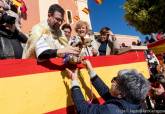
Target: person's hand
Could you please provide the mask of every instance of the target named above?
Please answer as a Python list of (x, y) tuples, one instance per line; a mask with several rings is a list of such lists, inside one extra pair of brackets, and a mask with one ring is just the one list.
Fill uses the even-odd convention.
[(113, 41), (117, 40), (116, 39), (116, 37), (111, 30), (109, 31), (108, 32), (109, 36), (113, 37), (110, 39)]
[(88, 71), (93, 71), (93, 68), (89, 60), (86, 59), (81, 62), (86, 66), (86, 67)]
[(152, 88), (155, 92), (156, 95), (160, 95), (165, 92), (165, 90), (162, 84), (160, 84), (159, 88)]
[(71, 80), (77, 80), (78, 78), (78, 69), (77, 69), (73, 71), (67, 68), (66, 67), (66, 71), (68, 76)]
[(114, 35), (112, 31), (110, 30), (109, 29), (108, 33), (110, 36)]
[(112, 35), (112, 41), (115, 41), (116, 40), (116, 36), (114, 35)]
[(77, 47), (67, 46), (69, 47), (62, 48), (57, 50), (57, 56), (59, 57), (63, 57), (65, 53), (66, 55), (66, 53), (69, 54), (79, 55), (80, 51), (81, 50)]
[(98, 52), (97, 50), (93, 48), (92, 51), (93, 56), (97, 56)]

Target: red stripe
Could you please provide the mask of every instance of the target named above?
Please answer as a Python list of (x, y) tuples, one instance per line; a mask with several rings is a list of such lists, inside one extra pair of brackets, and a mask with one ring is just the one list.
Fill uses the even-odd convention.
[[(0, 60), (0, 78), (5, 77), (19, 76), (24, 75), (30, 74), (41, 73), (46, 72), (59, 71), (63, 70), (65, 66), (63, 64), (63, 60), (59, 58), (55, 59), (51, 59), (50, 62), (45, 62), (38, 64), (37, 64), (36, 60), (32, 59), (24, 60)], [(93, 57), (89, 57), (89, 59), (94, 67), (113, 66), (111, 65), (127, 64), (132, 63), (145, 61), (145, 59), (143, 51), (134, 52), (136, 51), (132, 52), (130, 52), (120, 55), (103, 56)], [(78, 65), (79, 68), (83, 67), (82, 65)]]
[[(46, 113), (44, 114), (77, 114), (76, 111), (76, 110), (75, 106), (69, 106), (64, 108), (63, 108), (53, 111)], [(101, 98), (96, 101), (99, 101), (100, 104), (103, 104), (104, 102), (105, 101)], [(94, 102), (96, 103), (95, 100)], [(97, 102), (97, 103), (98, 103), (99, 102)]]
[(101, 4), (102, 2), (102, 0), (95, 0), (97, 4)]
[(156, 56), (158, 60), (163, 60), (163, 58), (162, 54), (157, 54)]
[(152, 48), (157, 46), (162, 45), (164, 44), (165, 46), (165, 39), (160, 40), (158, 41), (147, 45), (148, 48)]

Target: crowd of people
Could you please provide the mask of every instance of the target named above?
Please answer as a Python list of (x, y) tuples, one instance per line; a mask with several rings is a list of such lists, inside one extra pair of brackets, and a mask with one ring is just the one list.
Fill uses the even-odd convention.
[[(1, 51), (0, 58), (3, 59), (13, 58), (18, 59), (36, 58), (38, 61), (42, 61), (46, 60), (50, 58), (59, 57), (64, 57), (66, 53), (69, 54), (74, 54), (77, 58), (80, 56), (98, 56), (116, 54), (117, 50), (115, 44), (116, 40), (116, 36), (113, 34), (112, 30), (108, 27), (102, 27), (100, 30), (100, 35), (96, 38), (94, 34), (92, 34), (89, 28), (89, 24), (86, 22), (81, 20), (77, 22), (73, 30), (75, 31), (77, 35), (72, 36), (72, 27), (66, 23), (64, 25), (64, 16), (65, 12), (63, 8), (59, 5), (55, 4), (49, 7), (47, 20), (41, 22), (36, 25), (34, 25), (30, 33), (28, 34), (21, 32), (21, 23), (20, 18), (24, 18), (18, 12), (19, 8), (12, 3), (12, 0), (0, 0), (0, 5), (1, 9), (0, 14), (0, 26), (1, 34), (0, 32), (1, 40)], [(122, 48), (127, 47), (124, 42), (121, 45)], [(139, 45), (138, 41), (131, 44), (133, 45)]]
[(152, 43), (157, 42), (155, 41), (159, 41), (165, 39), (165, 33), (161, 32), (157, 32), (159, 33), (154, 34), (156, 33), (151, 33), (150, 35), (145, 37), (144, 45), (145, 43), (146, 45)]
[[(24, 34), (16, 23), (17, 22), (17, 18), (10, 15), (7, 11), (14, 12), (11, 7), (6, 8), (6, 2), (0, 0), (0, 59), (6, 59), (10, 58), (21, 59), (35, 58), (39, 62), (47, 61), (51, 58), (59, 57), (64, 58), (66, 63), (73, 64), (82, 63), (85, 65), (91, 79), (92, 84), (96, 89), (100, 95), (106, 102), (102, 105), (89, 103), (85, 101), (80, 89), (78, 82), (78, 76), (77, 69), (74, 70), (66, 69), (67, 72), (72, 81), (72, 89), (71, 87), (72, 98), (77, 110), (77, 114), (137, 114), (146, 113), (145, 110), (165, 110), (165, 65), (163, 62), (158, 64), (158, 60), (156, 60), (154, 55), (150, 50), (146, 51), (146, 58), (148, 62), (150, 74), (151, 76), (149, 80), (145, 79), (143, 75), (139, 73), (134, 69), (126, 69), (119, 71), (117, 76), (111, 81), (111, 88), (109, 89), (99, 77), (95, 72), (89, 60), (85, 60), (82, 56), (101, 56), (115, 54), (116, 52), (114, 45), (116, 38), (112, 31), (109, 27), (104, 27), (100, 29), (100, 36), (96, 39), (94, 35), (90, 33), (89, 24), (83, 20), (78, 21), (74, 29), (77, 35), (72, 36), (72, 32), (73, 30), (69, 24), (63, 24), (65, 11), (60, 5), (56, 4), (51, 5), (48, 10), (48, 15), (47, 20), (39, 23), (33, 27), (29, 35)], [(133, 42), (132, 45), (141, 45), (140, 41), (136, 42)], [(121, 45), (122, 48), (127, 47), (123, 42)]]

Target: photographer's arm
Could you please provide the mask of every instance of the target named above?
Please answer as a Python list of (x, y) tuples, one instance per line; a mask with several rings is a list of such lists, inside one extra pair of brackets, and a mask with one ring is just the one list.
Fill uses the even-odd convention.
[(91, 104), (86, 101), (85, 100), (85, 99), (79, 86), (77, 74), (77, 69), (76, 72), (75, 72), (70, 71), (72, 70), (66, 69), (68, 73), (69, 79), (70, 77), (72, 81), (71, 85), (72, 85), (71, 91), (71, 95), (74, 103), (77, 110), (77, 113), (80, 114), (97, 114), (99, 112), (110, 113), (108, 112), (107, 111), (107, 106), (103, 105), (102, 106), (98, 104)]
[(111, 94), (110, 94), (108, 86), (106, 86), (106, 85), (99, 77), (95, 72), (90, 62), (91, 61), (85, 60), (84, 63), (84, 65), (85, 63), (88, 71), (88, 73), (91, 79), (93, 85), (101, 97), (106, 101), (110, 99), (111, 98), (112, 98)]

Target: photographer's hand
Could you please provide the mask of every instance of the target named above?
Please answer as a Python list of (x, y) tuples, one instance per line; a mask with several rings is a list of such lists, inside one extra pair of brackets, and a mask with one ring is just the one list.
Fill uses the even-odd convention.
[(88, 71), (88, 73), (91, 79), (92, 78), (96, 76), (96, 74), (89, 60), (85, 59), (87, 60), (83, 60), (82, 62), (86, 67)]
[(70, 69), (66, 68), (67, 73), (68, 77), (72, 80), (71, 85), (72, 87), (77, 86), (79, 86), (78, 79), (78, 69), (74, 70), (76, 71), (71, 71)]
[(68, 77), (72, 80), (78, 80), (78, 74), (77, 76), (78, 72), (78, 69), (77, 68), (73, 71), (67, 68), (66, 69)]
[(98, 51), (97, 50), (93, 48), (92, 51), (93, 56), (97, 56), (98, 55)]

